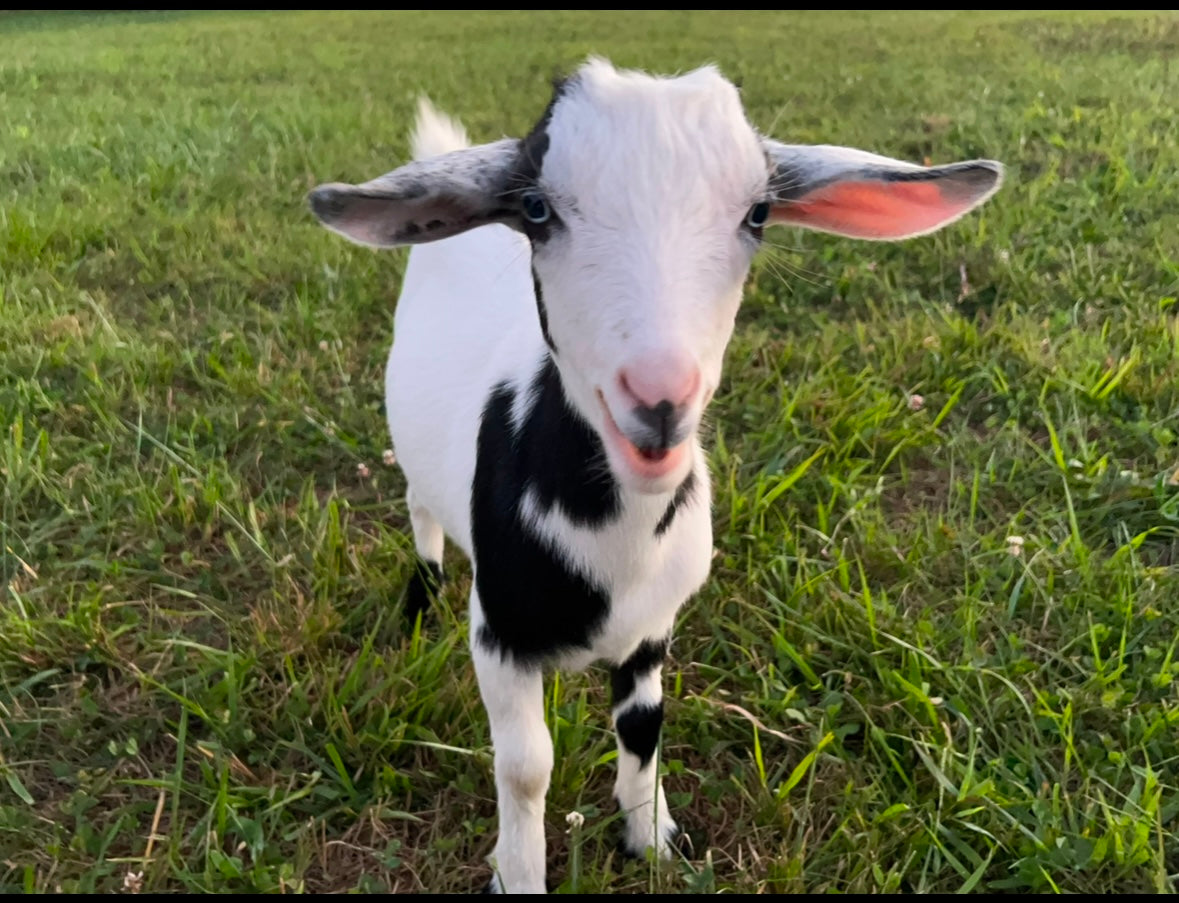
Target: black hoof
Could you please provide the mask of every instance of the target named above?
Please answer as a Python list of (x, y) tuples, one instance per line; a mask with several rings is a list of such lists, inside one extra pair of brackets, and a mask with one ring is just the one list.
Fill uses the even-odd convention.
[[(690, 860), (694, 858), (697, 849), (704, 849), (703, 836), (697, 836), (697, 832), (690, 832), (680, 829), (669, 840), (670, 845), (685, 858)], [(617, 850), (624, 858), (639, 861), (646, 861), (649, 846), (637, 851), (627, 843), (625, 835), (618, 840)]]
[(415, 564), (415, 568), (407, 586), (405, 596), (405, 616), (409, 625), (413, 624), (420, 615), (424, 616), (437, 598), (443, 582), (442, 570), (437, 562), (423, 560), (418, 558)]

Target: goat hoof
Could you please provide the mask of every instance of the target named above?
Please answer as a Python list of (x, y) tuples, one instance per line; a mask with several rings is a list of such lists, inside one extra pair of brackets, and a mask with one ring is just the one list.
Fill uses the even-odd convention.
[(439, 594), (443, 581), (441, 566), (436, 562), (418, 559), (405, 591), (404, 604), (404, 612), (407, 624), (412, 627), (420, 615), (424, 618)]
[[(677, 833), (670, 841), (670, 846), (676, 850), (685, 858), (690, 860), (695, 858), (697, 849), (704, 849), (703, 837), (693, 836), (697, 833), (681, 829)], [(701, 843), (696, 843), (698, 839)]]
[[(685, 858), (691, 859), (697, 846), (694, 836), (685, 830), (676, 827), (673, 831), (668, 833), (658, 853), (659, 858), (666, 859), (673, 858), (673, 854), (677, 852)], [(624, 832), (623, 836), (618, 840), (617, 847), (618, 852), (626, 859), (641, 861), (646, 861), (648, 850), (654, 849), (653, 845), (647, 844), (639, 848), (632, 845)]]
[[(494, 875), (477, 893), (482, 894), (499, 894), (503, 893)], [(555, 890), (555, 886), (550, 882), (546, 882), (546, 891), (550, 893)]]

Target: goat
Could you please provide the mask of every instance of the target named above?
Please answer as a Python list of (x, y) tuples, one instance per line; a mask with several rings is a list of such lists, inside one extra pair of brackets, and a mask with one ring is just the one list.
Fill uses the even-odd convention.
[(982, 160), (925, 168), (845, 147), (784, 145), (759, 134), (747, 120), (736, 88), (711, 65), (671, 79), (620, 69), (593, 57), (556, 87), (548, 107), (528, 136), (471, 147), (461, 126), (422, 100), (413, 140), (414, 161), (362, 185), (325, 184), (310, 193), (310, 208), (325, 226), (358, 243), (381, 247), (413, 244), (396, 313), (386, 380), (387, 415), (396, 454), (408, 481), (407, 501), (420, 567), (406, 595), (414, 609), (427, 605), (427, 581), (440, 577), (445, 535), (473, 562), (469, 645), (493, 740), (499, 822), (492, 891), (545, 892), (544, 802), (554, 757), (543, 711), (542, 669), (580, 669), (597, 660), (609, 663), (618, 754), (615, 796), (625, 816), (625, 850), (669, 856), (678, 830), (662, 794), (656, 757), (663, 716), (661, 672), (677, 610), (707, 579), (712, 551), (709, 474), (698, 435), (702, 412), (714, 394), (750, 264), (768, 226), (785, 223), (862, 239), (895, 240), (935, 231), (985, 201), (1001, 185), (1002, 165)]

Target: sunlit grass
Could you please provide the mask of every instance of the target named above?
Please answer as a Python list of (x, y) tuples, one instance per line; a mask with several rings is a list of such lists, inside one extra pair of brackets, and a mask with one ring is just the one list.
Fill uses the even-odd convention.
[[(495, 829), (490, 744), (464, 640), (469, 571), (456, 557), (440, 606), (419, 635), (406, 630), (398, 609), (412, 555), (399, 471), (386, 465), (381, 377), (403, 256), (353, 248), (317, 228), (305, 208), (306, 189), (323, 180), (367, 178), (404, 160), (411, 109), (421, 91), (461, 118), (478, 141), (523, 132), (545, 106), (551, 77), (593, 52), (656, 71), (678, 71), (712, 60), (739, 82), (752, 121), (785, 141), (846, 143), (913, 160), (1003, 159), (1009, 183), (983, 210), (936, 236), (887, 246), (781, 231), (756, 262), (711, 423), (716, 553), (712, 580), (681, 616), (669, 669), (664, 756), (671, 803), (697, 843), (692, 858), (661, 869), (620, 859), (611, 793), (613, 748), (601, 671), (559, 677), (546, 699), (557, 754), (548, 812), (551, 881), (565, 891), (1173, 891), (1179, 867), (1179, 473), (1179, 143), (1174, 139), (1179, 17), (1135, 14), (343, 13), (0, 16), (0, 889), (15, 891), (469, 891), (482, 886)], [(587, 820), (571, 834), (564, 816), (575, 809)]]

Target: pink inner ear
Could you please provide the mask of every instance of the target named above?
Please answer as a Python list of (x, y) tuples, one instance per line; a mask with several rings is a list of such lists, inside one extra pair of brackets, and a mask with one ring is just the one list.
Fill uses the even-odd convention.
[(775, 205), (771, 215), (771, 222), (793, 224), (852, 237), (874, 239), (895, 239), (930, 231), (964, 213), (972, 205), (969, 197), (948, 198), (936, 182), (843, 181), (830, 184), (796, 200)]

